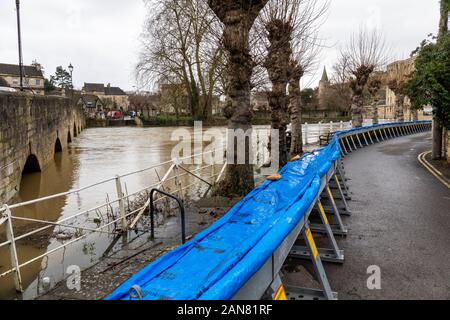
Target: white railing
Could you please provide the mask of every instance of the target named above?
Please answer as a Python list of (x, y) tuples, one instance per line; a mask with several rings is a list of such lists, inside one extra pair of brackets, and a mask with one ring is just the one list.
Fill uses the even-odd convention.
[[(201, 166), (193, 169), (189, 169), (180, 163), (217, 152), (223, 152), (223, 150), (208, 152), (166, 162), (97, 182), (87, 186), (37, 199), (0, 207), (0, 226), (4, 224), (6, 228), (6, 241), (0, 243), (0, 249), (9, 245), (11, 268), (0, 274), (0, 278), (13, 274), (15, 287), (18, 292), (23, 292), (21, 269), (39, 260), (63, 249), (85, 238), (92, 233), (122, 234), (135, 227), (149, 206), (149, 198), (144, 204), (139, 203), (136, 208), (130, 208), (130, 199), (144, 195), (144, 199), (148, 198), (147, 194), (154, 188), (165, 190), (173, 189), (173, 193), (177, 194), (182, 199), (185, 192), (191, 188), (200, 185), (207, 185), (209, 191), (213, 185), (219, 182), (223, 175), (227, 165), (225, 159), (219, 170), (215, 170), (216, 164)], [(109, 201), (109, 195), (106, 201), (87, 210), (82, 210), (57, 221), (51, 221), (15, 216), (12, 212), (16, 209), (50, 201), (55, 199), (62, 198), (72, 195), (77, 195), (81, 192), (88, 192), (94, 188), (114, 182), (117, 194), (115, 199)], [(77, 235), (71, 240), (26, 261), (19, 263), (16, 242), (27, 238), (56, 226), (72, 229), (86, 233)], [(154, 171), (159, 181), (132, 193), (123, 193), (123, 178)], [(42, 224), (43, 226), (18, 236), (14, 234), (13, 221)], [(75, 224), (76, 218), (83, 217), (90, 214), (95, 214), (94, 218), (100, 217), (101, 224), (97, 227), (91, 227), (85, 225)], [(156, 170), (170, 166), (161, 179)], [(183, 186), (183, 177), (192, 177), (195, 181)], [(154, 202), (160, 202), (167, 197), (161, 196)], [(129, 205), (126, 210), (126, 201)]]

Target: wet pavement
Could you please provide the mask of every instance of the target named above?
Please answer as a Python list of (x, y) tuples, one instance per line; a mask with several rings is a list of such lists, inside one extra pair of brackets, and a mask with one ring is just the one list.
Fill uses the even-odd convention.
[[(418, 161), (417, 156), (431, 148), (431, 134), (427, 133), (395, 139), (362, 149), (355, 152), (345, 159), (346, 173), (352, 193), (350, 204), (353, 213), (352, 217), (344, 217), (344, 221), (349, 227), (349, 235), (345, 238), (338, 238), (339, 247), (345, 250), (346, 262), (342, 265), (324, 264), (332, 289), (339, 293), (339, 299), (450, 299), (450, 191), (425, 169)], [(366, 273), (369, 266), (379, 266), (381, 270), (381, 290), (369, 290), (366, 285), (370, 275)], [(300, 272), (285, 275), (287, 279), (292, 285), (305, 286), (305, 276)]]

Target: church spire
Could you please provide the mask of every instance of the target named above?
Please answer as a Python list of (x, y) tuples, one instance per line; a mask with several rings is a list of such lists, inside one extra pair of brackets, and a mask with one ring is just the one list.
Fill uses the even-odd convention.
[(321, 80), (321, 82), (329, 82), (329, 79), (327, 74), (326, 67), (324, 67), (323, 74)]

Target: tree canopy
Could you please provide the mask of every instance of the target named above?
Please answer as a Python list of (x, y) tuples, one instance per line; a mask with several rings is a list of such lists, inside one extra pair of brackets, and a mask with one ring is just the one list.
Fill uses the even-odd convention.
[(423, 42), (416, 54), (416, 69), (406, 87), (406, 93), (410, 98), (413, 109), (420, 109), (427, 105), (432, 105), (438, 121), (445, 127), (450, 129), (450, 35), (446, 34), (436, 43), (427, 41)]

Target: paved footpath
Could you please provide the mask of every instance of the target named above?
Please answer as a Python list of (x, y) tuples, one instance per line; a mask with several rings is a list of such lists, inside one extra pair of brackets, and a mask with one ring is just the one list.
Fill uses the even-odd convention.
[[(345, 251), (346, 260), (344, 265), (325, 264), (325, 267), (333, 290), (338, 292), (341, 299), (450, 299), (450, 190), (442, 184), (419, 164), (417, 156), (431, 147), (431, 134), (420, 134), (391, 140), (356, 151), (344, 160), (352, 196), (351, 206), (353, 217), (343, 218), (351, 231), (346, 239), (338, 239), (339, 244)], [(367, 288), (367, 268), (375, 264), (381, 268), (382, 289), (372, 291)], [(290, 275), (291, 280), (295, 280), (295, 275)]]

